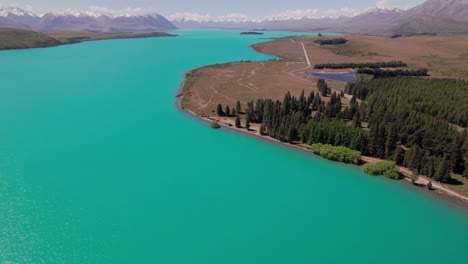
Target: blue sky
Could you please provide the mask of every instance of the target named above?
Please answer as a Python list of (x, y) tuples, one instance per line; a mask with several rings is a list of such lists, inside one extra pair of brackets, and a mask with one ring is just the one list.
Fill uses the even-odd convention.
[(237, 17), (261, 18), (278, 16), (299, 16), (304, 15), (311, 16), (326, 16), (351, 15), (373, 7), (400, 8), (405, 9), (424, 2), (424, 0), (357, 0), (353, 1), (345, 0), (288, 0), (284, 1), (272, 0), (191, 0), (0, 0), (0, 5), (13, 5), (39, 12), (64, 9), (75, 9), (85, 11), (92, 7), (96, 10), (99, 8), (105, 8), (118, 11), (124, 11), (128, 9), (140, 11), (150, 11), (157, 12), (166, 16), (171, 16), (184, 13), (187, 15), (202, 15), (214, 18), (228, 16)]

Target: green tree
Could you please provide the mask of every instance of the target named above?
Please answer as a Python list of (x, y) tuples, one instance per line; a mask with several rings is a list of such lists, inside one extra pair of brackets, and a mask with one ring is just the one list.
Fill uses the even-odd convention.
[(264, 125), (265, 124), (261, 124), (259, 130), (260, 135), (266, 135), (266, 129)]
[(229, 117), (230, 115), (231, 117), (231, 112), (229, 107), (227, 104), (225, 110), (225, 115)]
[(427, 186), (428, 189), (431, 190), (433, 189), (432, 181), (429, 181), (426, 186)]
[(440, 159), (439, 163), (436, 169), (436, 171), (434, 175), (434, 179), (441, 182), (446, 182), (450, 181), (451, 178), (450, 161), (445, 158), (441, 158), (443, 159)]
[(245, 128), (248, 130), (250, 129), (250, 119), (247, 115), (246, 120)]
[(237, 101), (236, 106), (236, 112), (238, 113), (242, 113), (242, 109), (240, 101)]
[(231, 115), (233, 116), (237, 116), (237, 113), (235, 108), (234, 107), (231, 111)]
[(392, 124), (388, 130), (387, 137), (385, 144), (385, 158), (389, 159), (393, 158), (394, 153), (397, 145), (397, 130), (395, 126), (393, 125)]
[(223, 111), (222, 106), (221, 104), (218, 104), (217, 109), (217, 115), (221, 117), (226, 115), (225, 114)]
[(298, 134), (296, 129), (292, 126), (291, 125), (288, 131), (288, 135), (287, 137), (288, 143), (292, 144), (295, 139), (297, 138)]
[(236, 116), (235, 125), (236, 128), (241, 128), (241, 124), (240, 117), (238, 116)]
[(404, 161), (405, 155), (405, 150), (400, 146), (398, 146), (395, 151), (393, 159), (396, 163), (397, 165), (402, 166)]
[(416, 184), (417, 180), (418, 182), (419, 177), (419, 173), (415, 170), (413, 170), (411, 177), (412, 183), (415, 184)]

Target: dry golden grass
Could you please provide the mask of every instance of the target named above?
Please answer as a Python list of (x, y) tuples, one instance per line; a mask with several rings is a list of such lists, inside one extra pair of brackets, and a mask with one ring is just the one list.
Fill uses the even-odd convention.
[(193, 71), (187, 79), (183, 92), (184, 95), (181, 102), (182, 106), (198, 114), (207, 116), (212, 115), (218, 104), (227, 105), (233, 108), (238, 100), (245, 105), (249, 101), (260, 99), (267, 99), (282, 100), (285, 94), (289, 91), (295, 96), (299, 96), (303, 89), (307, 96), (311, 91), (316, 89), (315, 82), (296, 77), (291, 71), (306, 67), (305, 63), (276, 62), (256, 62), (246, 63), (239, 62), (226, 65), (217, 65), (205, 67)]
[[(364, 36), (346, 36), (349, 41), (347, 45), (325, 46), (318, 46), (312, 42), (318, 37), (302, 37), (290, 38), (297, 43), (305, 42), (312, 64), (328, 63), (373, 62), (400, 60), (406, 62), (410, 68), (428, 68), (432, 76), (437, 77), (455, 77), (468, 78), (468, 36), (464, 35), (458, 35), (456, 36), (421, 36), (405, 37), (392, 39), (384, 37)], [(291, 49), (294, 44), (290, 39), (280, 39), (272, 42), (259, 44), (254, 46), (257, 51), (282, 57), (289, 61), (297, 61), (301, 55), (301, 50)]]
[[(433, 77), (455, 77), (468, 78), (468, 36), (420, 36), (391, 39), (383, 37), (363, 36), (347, 36), (348, 44), (333, 46), (320, 46), (313, 43), (317, 37), (294, 37), (277, 39), (273, 41), (254, 45), (253, 48), (259, 52), (274, 55), (282, 58), (283, 62), (267, 62), (233, 63), (209, 66), (193, 71), (186, 81), (181, 102), (182, 107), (201, 115), (208, 116), (212, 115), (218, 104), (227, 105), (233, 108), (238, 100), (243, 104), (260, 99), (282, 100), (285, 93), (289, 91), (298, 97), (303, 89), (307, 96), (311, 90), (316, 90), (316, 79), (306, 76), (305, 72), (342, 72), (347, 70), (315, 70), (307, 67), (305, 58), (301, 43), (304, 43), (312, 65), (324, 63), (381, 62), (399, 60), (406, 62), (410, 68), (428, 68)], [(342, 91), (346, 83), (336, 82), (328, 82), (333, 90)], [(348, 99), (343, 99), (344, 104), (349, 103)]]

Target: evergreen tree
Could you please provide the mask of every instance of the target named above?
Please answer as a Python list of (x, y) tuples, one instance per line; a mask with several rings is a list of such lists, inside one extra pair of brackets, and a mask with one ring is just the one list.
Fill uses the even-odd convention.
[(262, 124), (259, 129), (259, 132), (261, 136), (266, 135), (266, 129), (264, 125)]
[(222, 106), (221, 104), (218, 104), (217, 109), (217, 115), (221, 117), (226, 115), (225, 114), (223, 111)]
[(411, 177), (412, 183), (415, 184), (416, 184), (417, 180), (418, 182), (419, 176), (419, 175), (417, 171), (415, 170), (413, 170)]
[(359, 113), (356, 113), (353, 118), (352, 122), (354, 126), (354, 127), (359, 128), (361, 127), (361, 118)]
[(433, 188), (432, 182), (430, 180), (427, 184), (427, 188), (430, 190), (434, 189)]
[(231, 112), (232, 117), (233, 116), (237, 116), (236, 110), (234, 107)]
[(395, 126), (393, 125), (391, 125), (388, 130), (387, 137), (385, 144), (385, 158), (390, 159), (392, 159), (397, 145), (397, 131)]
[(307, 105), (309, 108), (312, 104), (314, 100), (314, 91), (311, 91), (307, 99)]
[(362, 102), (359, 106), (359, 111), (362, 122), (363, 121), (364, 123), (367, 119), (367, 104), (364, 102)]
[(231, 116), (231, 112), (229, 107), (227, 104), (225, 110), (225, 114), (228, 118), (229, 117)]
[(441, 158), (435, 172), (434, 179), (441, 182), (447, 182), (451, 179), (450, 162), (445, 158)]
[(297, 132), (296, 128), (295, 128), (292, 126), (290, 126), (288, 130), (288, 134), (287, 139), (288, 143), (292, 144), (297, 137)]
[(331, 89), (328, 86), (324, 79), (319, 79), (317, 83), (317, 87), (319, 91), (320, 91), (322, 96), (327, 96), (327, 95)]
[(240, 101), (237, 101), (236, 106), (236, 112), (240, 114), (241, 112), (242, 114), (242, 109)]
[(405, 155), (405, 150), (400, 146), (399, 145), (396, 149), (393, 159), (397, 165), (402, 166), (404, 161)]
[(255, 112), (254, 105), (253, 101), (247, 103), (247, 110), (246, 117), (249, 121), (250, 123), (250, 121), (254, 121), (255, 116)]
[(236, 128), (241, 128), (241, 124), (240, 117), (238, 116), (236, 116), (235, 125)]
[(248, 130), (250, 129), (250, 117), (248, 116), (247, 115), (246, 120), (245, 128)]

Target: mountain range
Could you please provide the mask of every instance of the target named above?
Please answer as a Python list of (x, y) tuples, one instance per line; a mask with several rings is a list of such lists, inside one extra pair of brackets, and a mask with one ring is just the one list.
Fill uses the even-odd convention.
[(394, 34), (443, 33), (468, 33), (468, 0), (428, 0), (422, 4), (407, 10), (374, 8), (354, 16), (310, 18), (309, 17), (254, 20), (233, 18), (227, 18), (220, 20), (211, 20), (207, 18), (198, 18), (179, 16), (170, 21), (158, 14), (125, 14), (115, 15), (102, 13), (84, 12), (69, 10), (61, 12), (52, 12), (40, 15), (14, 7), (0, 8), (0, 27), (5, 27), (34, 30), (43, 32), (60, 31), (85, 31), (108, 32), (141, 32), (180, 29), (255, 29), (301, 31), (335, 32), (353, 34), (371, 34), (375, 35)]
[(21, 29), (28, 29), (45, 32), (58, 31), (85, 31), (108, 32), (141, 32), (176, 29), (176, 27), (164, 17), (158, 14), (124, 14), (113, 16), (109, 14), (101, 14), (90, 12), (84, 12), (69, 10), (61, 12), (51, 12), (41, 15), (26, 11), (16, 7), (8, 7), (6, 8), (0, 8), (0, 27), (7, 27)]
[(171, 21), (177, 28), (190, 29), (212, 29), (216, 28), (231, 29), (256, 29), (279, 30), (304, 31), (336, 32), (354, 34), (407, 34), (430, 33), (468, 33), (468, 0), (428, 0), (422, 4), (407, 10), (395, 9), (383, 9), (379, 8), (371, 9), (352, 17), (343, 16), (334, 18), (332, 17), (310, 18), (306, 17), (298, 18), (272, 19), (241, 21), (234, 20), (230, 21), (226, 21), (199, 19), (192, 19), (188, 17), (179, 17)]

